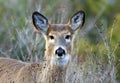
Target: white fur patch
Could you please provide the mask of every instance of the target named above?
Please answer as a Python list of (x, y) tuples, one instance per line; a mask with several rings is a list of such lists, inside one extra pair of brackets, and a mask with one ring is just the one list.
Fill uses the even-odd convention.
[(52, 39), (48, 40), (51, 42), (49, 43), (54, 43), (56, 41), (54, 39), (50, 40)]
[(53, 56), (51, 60), (51, 64), (57, 65), (60, 66), (65, 65), (69, 62), (70, 58), (70, 55), (63, 55), (63, 56), (58, 58), (58, 56), (54, 55), (56, 56)]
[(66, 41), (68, 44), (71, 40), (72, 39), (66, 39)]

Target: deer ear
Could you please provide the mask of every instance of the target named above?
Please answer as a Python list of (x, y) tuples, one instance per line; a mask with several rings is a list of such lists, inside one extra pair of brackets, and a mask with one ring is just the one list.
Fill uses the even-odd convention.
[(73, 31), (74, 31), (83, 26), (85, 19), (85, 15), (84, 11), (79, 11), (73, 15), (70, 20), (69, 23), (70, 24)]
[(47, 34), (46, 33), (48, 29), (48, 21), (46, 17), (39, 13), (40, 12), (35, 11), (32, 15), (33, 26), (34, 25), (36, 29), (36, 30), (40, 30), (43, 34)]

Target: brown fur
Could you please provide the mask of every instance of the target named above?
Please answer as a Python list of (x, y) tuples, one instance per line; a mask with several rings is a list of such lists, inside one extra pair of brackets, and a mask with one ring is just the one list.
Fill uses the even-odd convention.
[(35, 83), (38, 81), (33, 77), (37, 77), (37, 74), (40, 72), (41, 68), (40, 64), (34, 63), (28, 63), (30, 64), (22, 62), (14, 59), (10, 59), (0, 58), (0, 83)]
[[(51, 34), (55, 36), (56, 38), (55, 42), (56, 41), (59, 40), (59, 36), (64, 36), (68, 34), (69, 32), (71, 37), (72, 37), (73, 33), (73, 32), (69, 25), (67, 24), (51, 24), (49, 25), (50, 27), (47, 32), (47, 36), (45, 37), (47, 37), (46, 42), (46, 56), (51, 55), (53, 54), (53, 50), (54, 46), (56, 46), (57, 43), (51, 44), (49, 41), (49, 35)], [(70, 53), (68, 54), (71, 54), (71, 44), (72, 42), (68, 43), (65, 44), (68, 49), (66, 50)]]
[(40, 63), (27, 63), (23, 62), (13, 59), (0, 58), (0, 83), (65, 83), (65, 79), (66, 69), (68, 67), (64, 66), (66, 67), (54, 66), (50, 66), (50, 62), (49, 60), (45, 62), (45, 63), (41, 65)]

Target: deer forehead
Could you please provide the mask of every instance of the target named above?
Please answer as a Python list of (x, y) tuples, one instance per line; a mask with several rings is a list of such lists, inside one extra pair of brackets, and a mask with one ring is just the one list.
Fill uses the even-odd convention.
[(55, 36), (60, 35), (66, 35), (64, 34), (68, 35), (66, 34), (72, 35), (73, 33), (73, 32), (69, 25), (65, 24), (51, 24), (50, 23), (49, 28), (47, 32), (47, 35), (57, 35)]

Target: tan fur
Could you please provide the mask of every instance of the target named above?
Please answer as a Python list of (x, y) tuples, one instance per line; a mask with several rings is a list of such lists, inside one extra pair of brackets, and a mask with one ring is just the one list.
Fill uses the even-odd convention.
[[(72, 19), (72, 23), (69, 22), (68, 24), (50, 24), (46, 22), (48, 22), (46, 18), (42, 15), (40, 13), (36, 12), (33, 13), (33, 23), (37, 31), (43, 34), (44, 32), (44, 36), (46, 41), (45, 61), (42, 64), (38, 63), (29, 63), (23, 62), (13, 59), (0, 58), (0, 83), (65, 83), (66, 75), (67, 68), (69, 64), (69, 62), (71, 58), (73, 38), (74, 31), (80, 26), (83, 25), (84, 22), (82, 22), (84, 18), (84, 12), (82, 11), (80, 11), (74, 15)], [(62, 48), (66, 52), (61, 56), (57, 54), (56, 55), (56, 50), (58, 50), (58, 48)], [(55, 39), (51, 39), (50, 36), (53, 36), (54, 38)], [(72, 24), (73, 27), (71, 29), (71, 24)], [(69, 37), (67, 38), (65, 37), (69, 35)], [(79, 15), (81, 16), (78, 16)], [(79, 23), (79, 26), (78, 25)]]
[(40, 72), (41, 68), (40, 64), (34, 63), (26, 63), (13, 59), (0, 58), (0, 83), (35, 83), (38, 81), (34, 78), (38, 76), (36, 75)]

